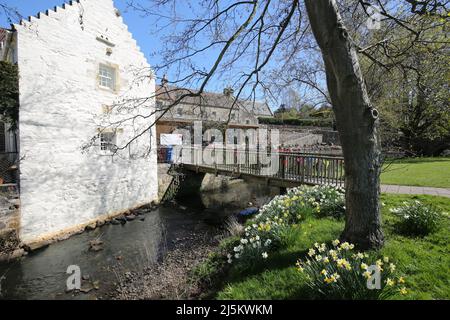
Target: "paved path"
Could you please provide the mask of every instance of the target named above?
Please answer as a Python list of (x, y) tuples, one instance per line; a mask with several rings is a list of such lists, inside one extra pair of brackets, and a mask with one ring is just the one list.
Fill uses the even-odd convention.
[(423, 187), (409, 186), (389, 185), (381, 185), (381, 192), (387, 193), (402, 194), (421, 194), (438, 196), (449, 197), (450, 199), (450, 188), (443, 188)]

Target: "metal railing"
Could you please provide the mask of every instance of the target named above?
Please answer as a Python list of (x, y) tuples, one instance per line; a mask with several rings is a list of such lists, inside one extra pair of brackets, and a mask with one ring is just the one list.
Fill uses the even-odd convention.
[(312, 153), (287, 152), (276, 150), (247, 150), (244, 148), (238, 148), (232, 149), (220, 147), (216, 148), (190, 147), (184, 146), (183, 148), (177, 147), (168, 152), (168, 148), (163, 148), (158, 151), (158, 159), (167, 163), (174, 163), (192, 166), (199, 168), (212, 168), (215, 170), (225, 171), (235, 175), (244, 174), (263, 177), (277, 178), (286, 181), (297, 182), (300, 184), (316, 184), (321, 185), (326, 184), (339, 186), (343, 186), (345, 181), (344, 168), (344, 161), (343, 157), (335, 156), (325, 156)]

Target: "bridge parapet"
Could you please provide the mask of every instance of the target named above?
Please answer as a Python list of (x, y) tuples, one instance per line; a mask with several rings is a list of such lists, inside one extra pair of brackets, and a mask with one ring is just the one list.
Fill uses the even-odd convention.
[(310, 153), (290, 152), (282, 152), (277, 150), (269, 151), (250, 150), (243, 148), (226, 148), (214, 146), (202, 147), (185, 147), (173, 149), (170, 161), (177, 164), (182, 165), (185, 169), (198, 172), (203, 172), (230, 175), (235, 177), (248, 178), (257, 178), (269, 181), (277, 181), (278, 186), (292, 186), (304, 184), (315, 185), (325, 185), (344, 186), (345, 181), (344, 166), (344, 157), (319, 155)]

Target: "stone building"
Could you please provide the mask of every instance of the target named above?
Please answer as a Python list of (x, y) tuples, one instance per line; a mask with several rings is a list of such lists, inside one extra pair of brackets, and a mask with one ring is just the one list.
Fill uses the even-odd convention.
[(175, 130), (180, 128), (191, 127), (195, 121), (202, 121), (204, 128), (209, 125), (212, 127), (225, 124), (227, 128), (255, 129), (259, 127), (258, 117), (269, 117), (273, 116), (268, 104), (264, 102), (239, 100), (235, 102), (232, 91), (225, 89), (223, 93), (217, 93), (205, 92), (199, 97), (192, 97), (184, 98), (182, 103), (177, 104), (169, 109), (167, 107), (171, 105), (181, 95), (186, 94), (189, 90), (166, 85), (156, 86), (157, 119), (156, 128), (158, 142), (161, 134), (171, 133)]
[[(155, 129), (145, 130), (154, 120), (154, 116), (128, 123), (124, 115), (112, 108), (118, 100), (125, 102), (155, 95), (155, 83), (153, 77), (143, 77), (136, 81), (136, 70), (150, 70), (150, 66), (111, 0), (80, 0), (72, 1), (21, 22), (1, 33), (1, 58), (18, 64), (20, 77), (20, 100), (18, 132), (18, 150), (20, 161), (20, 239), (27, 244), (50, 240), (76, 232), (100, 220), (105, 220), (131, 209), (157, 200), (157, 176), (156, 153), (150, 151), (157, 145)], [(152, 115), (155, 107), (155, 99), (148, 99), (131, 111), (144, 115)], [(129, 141), (142, 129), (145, 133), (128, 145)], [(110, 123), (120, 123), (111, 128)]]

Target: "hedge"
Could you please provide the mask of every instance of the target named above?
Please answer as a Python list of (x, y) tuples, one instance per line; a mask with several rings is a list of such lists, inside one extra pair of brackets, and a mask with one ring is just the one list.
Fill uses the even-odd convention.
[(290, 118), (286, 119), (268, 118), (263, 117), (259, 118), (259, 124), (278, 125), (284, 125), (303, 126), (326, 127), (333, 127), (333, 123), (332, 119), (304, 119)]

